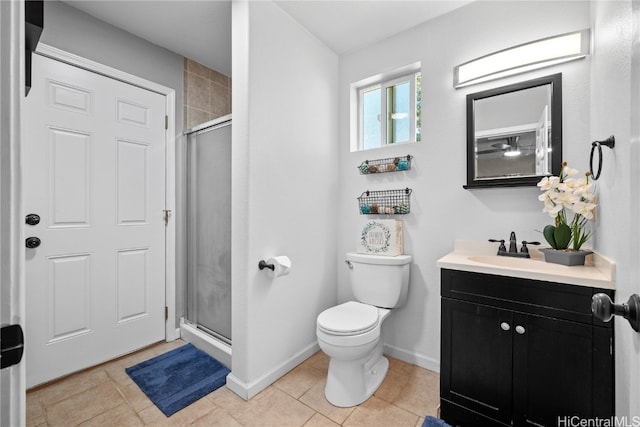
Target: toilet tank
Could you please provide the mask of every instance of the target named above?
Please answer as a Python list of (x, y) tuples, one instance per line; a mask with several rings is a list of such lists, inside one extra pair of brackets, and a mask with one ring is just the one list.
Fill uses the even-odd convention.
[(346, 253), (346, 261), (349, 266), (351, 288), (356, 299), (360, 302), (378, 307), (391, 308), (399, 306), (405, 302), (409, 284), (411, 255), (386, 256), (351, 253)]

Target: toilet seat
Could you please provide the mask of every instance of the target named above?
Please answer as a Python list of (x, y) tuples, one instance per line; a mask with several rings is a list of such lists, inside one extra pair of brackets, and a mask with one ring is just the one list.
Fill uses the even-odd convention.
[(317, 318), (317, 325), (320, 330), (328, 334), (340, 336), (358, 335), (366, 333), (376, 328), (379, 323), (379, 312), (377, 307), (353, 301), (350, 301), (323, 311)]

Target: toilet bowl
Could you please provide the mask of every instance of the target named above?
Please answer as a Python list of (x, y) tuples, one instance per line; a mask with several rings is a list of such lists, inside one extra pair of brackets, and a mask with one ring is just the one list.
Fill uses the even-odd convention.
[(316, 329), (319, 346), (330, 358), (325, 391), (325, 396), (330, 403), (339, 407), (349, 407), (357, 405), (368, 399), (382, 383), (388, 370), (389, 362), (383, 355), (383, 347), (381, 333), (382, 324), (393, 308), (401, 306), (407, 297), (411, 256), (403, 255), (393, 257), (367, 254), (347, 253), (346, 262), (350, 271), (350, 282), (356, 301), (350, 301), (325, 310), (317, 316)]
[(341, 407), (349, 407), (357, 405), (368, 399), (380, 385), (384, 379), (388, 370), (388, 360), (382, 355), (381, 325), (390, 313), (389, 309), (381, 308), (353, 301), (324, 310), (317, 318), (317, 334), (319, 346), (330, 358), (325, 394), (326, 398), (331, 404)]

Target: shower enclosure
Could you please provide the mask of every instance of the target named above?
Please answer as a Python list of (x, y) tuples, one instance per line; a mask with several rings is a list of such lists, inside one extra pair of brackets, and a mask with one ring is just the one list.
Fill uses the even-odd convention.
[[(186, 133), (187, 159), (187, 315), (182, 327), (182, 334), (187, 341), (191, 341), (191, 334), (197, 334), (200, 345), (203, 339), (207, 344), (222, 348), (230, 353), (231, 337), (231, 116), (226, 116), (191, 129)], [(219, 355), (213, 355), (223, 362)]]

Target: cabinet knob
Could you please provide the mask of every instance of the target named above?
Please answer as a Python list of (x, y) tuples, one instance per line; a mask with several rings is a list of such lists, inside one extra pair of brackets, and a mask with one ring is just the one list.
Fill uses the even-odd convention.
[(521, 335), (525, 333), (526, 331), (524, 327), (520, 325), (517, 325), (515, 329), (517, 333)]
[(510, 325), (506, 322), (502, 322), (500, 326), (501, 326), (501, 329), (505, 331), (509, 331), (510, 329)]

